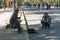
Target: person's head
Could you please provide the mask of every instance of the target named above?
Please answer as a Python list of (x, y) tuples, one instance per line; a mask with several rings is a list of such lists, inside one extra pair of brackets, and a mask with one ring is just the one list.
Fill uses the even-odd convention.
[(48, 13), (46, 12), (45, 11), (44, 16), (48, 16)]
[(20, 10), (17, 8), (13, 11), (18, 12)]

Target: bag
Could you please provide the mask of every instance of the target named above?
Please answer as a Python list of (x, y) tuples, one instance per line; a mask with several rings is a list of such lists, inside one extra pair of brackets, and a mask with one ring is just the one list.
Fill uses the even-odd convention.
[(7, 29), (10, 28), (10, 24), (7, 24), (5, 28)]
[(37, 33), (36, 30), (31, 28), (32, 29), (28, 29), (28, 33)]

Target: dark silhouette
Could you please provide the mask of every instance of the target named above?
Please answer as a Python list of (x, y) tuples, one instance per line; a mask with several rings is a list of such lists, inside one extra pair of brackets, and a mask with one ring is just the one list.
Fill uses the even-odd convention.
[(51, 19), (49, 15), (46, 13), (44, 13), (44, 14), (41, 21), (42, 27), (43, 28), (47, 28), (48, 27), (49, 28), (51, 23)]
[(43, 9), (44, 9), (45, 3), (42, 4)]
[(15, 9), (13, 14), (10, 19), (10, 22), (9, 27), (5, 27), (8, 28), (13, 28), (13, 29), (17, 28), (19, 30), (17, 30), (19, 34), (22, 30), (20, 23), (21, 21), (20, 22), (20, 17), (18, 17), (18, 14), (19, 10), (17, 9)]
[(47, 2), (46, 5), (47, 7), (46, 10), (50, 9), (49, 8), (49, 6)]

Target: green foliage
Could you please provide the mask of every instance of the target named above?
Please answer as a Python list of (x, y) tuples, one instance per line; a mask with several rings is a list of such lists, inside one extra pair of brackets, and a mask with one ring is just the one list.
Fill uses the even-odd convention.
[(16, 1), (20, 4), (23, 4), (24, 0), (18, 0)]
[[(44, 2), (51, 3), (60, 3), (60, 0), (27, 0), (28, 3), (32, 4), (36, 4)], [(17, 0), (18, 4), (23, 4), (24, 0)], [(4, 0), (0, 0), (0, 5), (4, 4), (3, 3), (2, 1)]]
[(34, 0), (29, 0), (27, 1), (31, 4), (34, 4)]
[(26, 0), (31, 4), (37, 4), (37, 0)]
[(43, 2), (50, 3), (55, 3), (60, 2), (60, 0), (29, 0), (27, 1), (31, 4), (43, 3)]
[(3, 4), (3, 0), (0, 0), (0, 6), (4, 5)]
[(31, 4), (35, 4), (44, 2), (53, 4), (56, 3), (54, 4), (59, 3), (60, 3), (60, 0), (29, 0), (27, 1)]
[(57, 1), (60, 3), (60, 0)]

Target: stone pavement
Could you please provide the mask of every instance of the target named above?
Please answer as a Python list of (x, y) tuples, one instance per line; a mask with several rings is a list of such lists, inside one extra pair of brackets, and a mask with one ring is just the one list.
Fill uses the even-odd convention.
[[(56, 11), (50, 11), (48, 12), (52, 19), (52, 23), (50, 29), (42, 29), (41, 26), (41, 19), (43, 15), (43, 12), (42, 14), (43, 11), (41, 13), (37, 12), (29, 11), (25, 13), (28, 23), (30, 29), (31, 28), (35, 29), (38, 33), (34, 34), (29, 34), (29, 39), (32, 40), (60, 40), (60, 12)], [(31, 13), (28, 13), (29, 12)]]
[(0, 14), (7, 11), (7, 12), (11, 10), (13, 10), (13, 8), (6, 8), (5, 11), (3, 7), (1, 10), (0, 8)]
[[(3, 40), (29, 40), (29, 37), (27, 31), (23, 30), (23, 32), (19, 34), (17, 34), (17, 29), (5, 29), (5, 27), (8, 23), (9, 25), (9, 21), (13, 13), (13, 11), (8, 11), (10, 12), (4, 12), (1, 14), (0, 15), (0, 20), (1, 18), (0, 23), (0, 39)], [(25, 29), (26, 29), (26, 25), (25, 24), (20, 26), (24, 27), (22, 28)], [(25, 19), (23, 18), (22, 18), (23, 20)]]
[(13, 11), (9, 12), (4, 12), (0, 14), (0, 28), (3, 26), (7, 25), (9, 22), (11, 16), (13, 12)]
[(10, 31), (9, 29), (9, 31), (5, 29), (1, 30), (0, 31), (0, 39), (3, 40), (29, 40), (27, 39), (28, 37), (27, 33), (28, 32), (24, 31), (23, 32), (19, 34), (14, 30), (15, 31)]
[[(37, 34), (28, 34), (27, 31), (24, 31), (21, 34), (17, 34), (17, 32), (14, 30), (12, 31), (9, 29), (6, 30), (6, 29), (0, 29), (0, 34), (1, 35), (0, 38), (1, 40), (60, 40), (60, 27), (59, 26), (60, 26), (60, 14), (59, 14), (60, 13), (59, 10), (58, 11), (56, 10), (55, 11), (48, 11), (50, 16), (51, 16), (52, 19), (52, 23), (50, 29), (41, 29), (41, 18), (42, 18), (43, 14), (42, 12), (43, 12), (43, 10), (41, 10), (41, 13), (39, 13), (39, 11), (26, 11), (24, 12), (28, 23), (29, 28), (34, 28), (38, 33)], [(7, 14), (6, 13), (4, 13), (4, 16), (1, 16), (2, 14), (0, 15), (1, 16), (0, 18), (2, 18), (0, 22), (1, 25), (2, 25), (3, 22), (3, 25), (5, 24), (6, 25), (6, 20), (3, 20), (4, 19), (6, 18), (7, 19), (8, 18), (9, 21), (10, 16), (13, 15), (11, 14), (13, 11), (12, 12), (7, 12)], [(24, 23), (24, 18), (22, 17), (22, 19), (23, 21), (22, 24), (26, 24)], [(26, 28), (26, 25), (24, 25), (24, 26), (22, 25), (24, 28)], [(7, 21), (9, 23), (8, 21)], [(6, 14), (6, 15), (5, 15)], [(11, 14), (11, 15), (10, 14)], [(8, 17), (7, 17), (8, 16)], [(3, 18), (2, 17), (3, 17)], [(7, 17), (7, 18), (6, 18)], [(2, 21), (3, 20), (3, 21)], [(0, 27), (1, 27), (1, 26)]]

